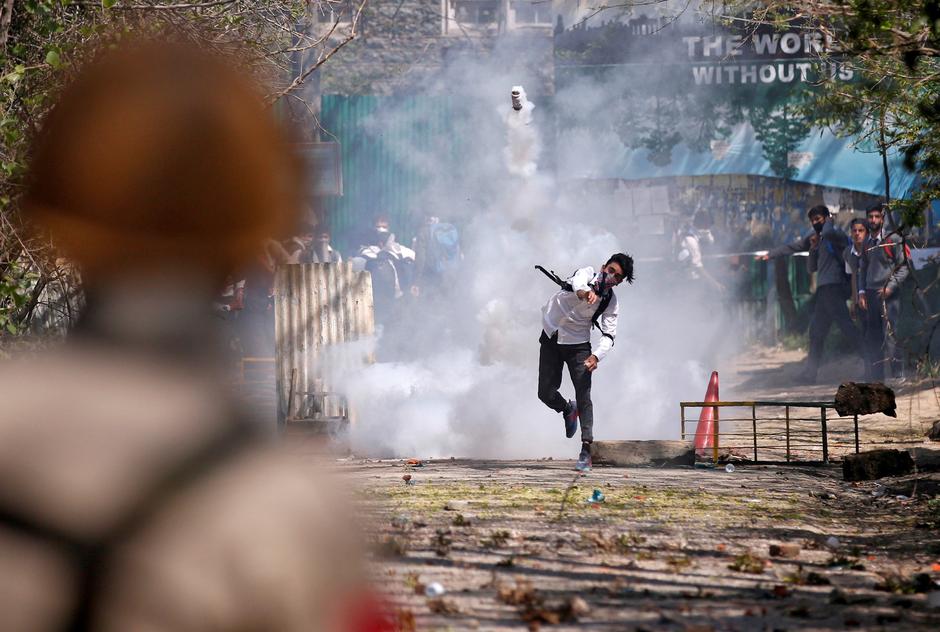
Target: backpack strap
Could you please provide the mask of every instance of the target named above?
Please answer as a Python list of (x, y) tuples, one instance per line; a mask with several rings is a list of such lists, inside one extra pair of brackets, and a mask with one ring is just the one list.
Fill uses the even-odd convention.
[(168, 466), (162, 475), (101, 535), (87, 540), (36, 519), (13, 508), (0, 506), (0, 526), (46, 542), (62, 552), (70, 559), (75, 575), (75, 592), (74, 605), (60, 629), (64, 632), (90, 632), (103, 594), (103, 584), (115, 551), (143, 528), (172, 499), (235, 458), (245, 448), (255, 443), (258, 435), (257, 428), (248, 420), (238, 415), (236, 422), (228, 424), (202, 444), (195, 447), (179, 461)]
[(534, 267), (541, 272), (560, 287), (564, 291), (572, 292), (573, 288), (570, 283), (564, 280), (553, 271), (549, 271), (539, 265), (535, 265)]
[(597, 328), (602, 337), (606, 337), (610, 339), (613, 345), (614, 341), (614, 336), (608, 333), (601, 331), (599, 320), (601, 316), (607, 309), (613, 297), (613, 290), (608, 290), (601, 298), (600, 303), (592, 319), (592, 327)]

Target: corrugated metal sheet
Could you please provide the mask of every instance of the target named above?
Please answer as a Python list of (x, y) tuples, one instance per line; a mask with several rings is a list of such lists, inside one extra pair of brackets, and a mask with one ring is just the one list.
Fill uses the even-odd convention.
[(374, 334), (373, 298), (369, 272), (356, 272), (349, 263), (335, 264), (307, 264), (285, 265), (278, 268), (275, 277), (275, 325), (276, 347), (275, 357), (278, 400), (278, 423), (283, 424), (287, 419), (295, 417), (303, 404), (306, 393), (331, 392), (330, 366), (320, 361), (326, 347), (364, 338)]
[(333, 240), (345, 253), (357, 248), (360, 232), (371, 226), (375, 217), (380, 214), (387, 216), (400, 242), (408, 245), (421, 220), (420, 195), (425, 187), (427, 174), (422, 174), (414, 165), (419, 163), (440, 165), (459, 161), (459, 148), (448, 131), (456, 111), (447, 97), (383, 97), (367, 95), (322, 95), (320, 123), (326, 131), (322, 140), (335, 140), (341, 143), (344, 196), (323, 199), (323, 207), (333, 234)]

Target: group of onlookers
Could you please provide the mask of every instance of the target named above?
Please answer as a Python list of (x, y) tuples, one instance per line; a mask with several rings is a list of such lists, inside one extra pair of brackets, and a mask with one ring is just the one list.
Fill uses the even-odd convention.
[(810, 342), (809, 355), (802, 378), (808, 382), (815, 382), (822, 356), (825, 340), (832, 325), (836, 324), (857, 350), (864, 361), (866, 380), (884, 381), (887, 366), (893, 379), (904, 378), (904, 367), (897, 339), (897, 328), (900, 311), (901, 286), (909, 274), (908, 254), (900, 234), (886, 225), (889, 220), (886, 207), (880, 203), (867, 210), (865, 219), (855, 217), (850, 224), (851, 237), (835, 226), (828, 208), (821, 204), (808, 209), (808, 217), (814, 230), (808, 235), (794, 242), (775, 248), (767, 256), (771, 258), (807, 251), (809, 271), (817, 274), (815, 304), (809, 332)]
[(358, 234), (358, 248), (348, 251), (346, 258), (333, 246), (329, 230), (312, 224), (304, 225), (297, 234), (283, 241), (267, 240), (252, 265), (230, 276), (215, 303), (216, 312), (233, 326), (229, 337), (237, 347), (234, 351), (246, 356), (272, 356), (274, 349), (273, 302), (275, 269), (280, 265), (322, 263), (350, 263), (355, 270), (368, 271), (371, 276), (376, 325), (387, 328), (400, 320), (406, 303), (415, 300), (432, 300), (446, 291), (448, 277), (456, 271), (462, 256), (457, 228), (433, 215), (427, 215), (409, 247), (399, 243), (386, 216), (380, 215)]

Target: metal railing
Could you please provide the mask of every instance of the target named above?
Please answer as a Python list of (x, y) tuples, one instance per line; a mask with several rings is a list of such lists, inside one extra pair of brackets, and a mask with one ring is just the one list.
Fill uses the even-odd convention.
[[(712, 444), (711, 448), (713, 460), (719, 461), (719, 448), (752, 450), (753, 462), (779, 462), (779, 459), (759, 460), (759, 449), (778, 455), (783, 452), (785, 462), (799, 461), (810, 462), (804, 459), (796, 459), (797, 454), (808, 452), (821, 452), (821, 463), (830, 463), (830, 440), (835, 437), (835, 446), (853, 448), (856, 454), (860, 450), (858, 414), (853, 416), (852, 430), (833, 429), (828, 411), (835, 408), (834, 402), (801, 402), (768, 400), (756, 401), (680, 402), (680, 433), (683, 440), (696, 435), (698, 420), (687, 420), (686, 408), (713, 408)], [(719, 419), (720, 408), (749, 408), (751, 416)], [(818, 417), (794, 416), (790, 409), (819, 409)], [(758, 409), (783, 408), (783, 416), (758, 416)], [(731, 429), (722, 432), (719, 426), (731, 424)], [(852, 437), (855, 441), (849, 442), (839, 441), (843, 437)], [(750, 439), (745, 445), (736, 441), (740, 438)], [(750, 426), (749, 431), (742, 431), (742, 423)], [(686, 430), (690, 423), (696, 426), (695, 430)]]

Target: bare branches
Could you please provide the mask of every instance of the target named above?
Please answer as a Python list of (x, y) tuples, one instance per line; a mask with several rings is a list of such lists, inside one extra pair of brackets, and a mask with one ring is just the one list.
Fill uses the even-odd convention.
[[(55, 91), (87, 54), (119, 33), (134, 33), (152, 37), (170, 36), (192, 42), (208, 50), (238, 53), (246, 72), (265, 86), (270, 104), (282, 96), (301, 101), (306, 109), (305, 117), (324, 133), (315, 112), (298, 87), (359, 34), (366, 0), (315, 0), (118, 0), (113, 4), (99, 0), (42, 3), (41, 10), (27, 11), (24, 2), (0, 1), (0, 78), (0, 110), (4, 142), (0, 152), (0, 330), (12, 333), (27, 332), (33, 323), (40, 327), (51, 317), (58, 327), (71, 321), (73, 314), (71, 296), (78, 291), (78, 278), (64, 262), (56, 261), (50, 242), (30, 235), (24, 227), (19, 208), (31, 138), (54, 100)], [(298, 60), (305, 57), (316, 61), (312, 66), (296, 71)], [(319, 25), (312, 25), (319, 12)]]
[[(329, 50), (321, 54), (318, 60), (310, 67), (306, 69), (293, 79), (287, 87), (273, 95), (270, 100), (273, 102), (291, 92), (301, 85), (306, 79), (323, 65), (335, 54), (353, 40), (357, 35), (357, 28), (361, 18), (362, 12), (366, 5), (368, 0), (362, 0), (352, 18), (348, 32), (344, 39), (343, 39)], [(339, 23), (337, 20), (333, 25), (329, 33), (333, 33), (336, 29)]]

